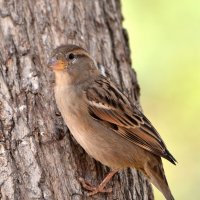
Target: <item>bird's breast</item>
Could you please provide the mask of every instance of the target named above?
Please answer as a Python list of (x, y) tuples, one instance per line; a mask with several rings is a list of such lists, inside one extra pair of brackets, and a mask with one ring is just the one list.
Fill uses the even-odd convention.
[(71, 122), (69, 121), (76, 119), (74, 118), (79, 118), (84, 107), (86, 106), (84, 101), (83, 100), (83, 95), (79, 90), (72, 86), (70, 87), (62, 86), (64, 87), (55, 87), (54, 92), (55, 90), (55, 97), (57, 105), (64, 119), (67, 124)]
[[(87, 114), (87, 106), (84, 99), (84, 94), (80, 91), (75, 88), (71, 87), (63, 87), (56, 88), (55, 86), (55, 96), (57, 105), (65, 122), (69, 128), (71, 132), (77, 141), (82, 144), (86, 137), (86, 134), (83, 133), (88, 133), (90, 128), (88, 125), (89, 125)], [(78, 141), (81, 140), (80, 142)]]

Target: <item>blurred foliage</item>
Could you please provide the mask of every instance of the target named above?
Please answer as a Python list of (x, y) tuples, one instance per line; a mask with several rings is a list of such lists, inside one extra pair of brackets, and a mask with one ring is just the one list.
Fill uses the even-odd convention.
[[(172, 192), (176, 199), (186, 200), (190, 199), (195, 200), (200, 200), (200, 128), (199, 124), (200, 116), (200, 0), (185, 0), (179, 1), (170, 0), (166, 1), (152, 0), (122, 0), (122, 4), (124, 19), (124, 27), (128, 30), (132, 55), (133, 66), (137, 73), (139, 82), (141, 89), (141, 101), (144, 112), (160, 133), (170, 151), (178, 161), (177, 167), (164, 160), (165, 172)], [(164, 199), (162, 195), (155, 189), (155, 200)]]

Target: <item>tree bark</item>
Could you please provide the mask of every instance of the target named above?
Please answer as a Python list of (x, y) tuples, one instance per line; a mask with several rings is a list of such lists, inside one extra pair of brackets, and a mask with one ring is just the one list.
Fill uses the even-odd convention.
[(93, 197), (86, 197), (87, 191), (83, 190), (77, 178), (82, 177), (97, 185), (110, 170), (88, 156), (76, 142), (70, 134), (56, 106), (54, 98), (52, 82), (54, 78), (46, 66), (52, 49), (61, 44), (73, 43), (88, 49), (101, 67), (105, 66), (126, 93), (131, 96), (132, 100), (139, 105), (139, 87), (137, 83), (135, 72), (131, 68), (130, 54), (127, 35), (122, 26), (121, 6), (119, 0), (108, 1), (104, 0), (62, 0), (45, 0), (30, 1), (0, 0), (0, 7), (0, 130), (0, 199), (5, 200), (20, 199), (29, 200), (33, 199), (62, 200), (105, 199), (110, 200), (115, 199), (124, 200), (143, 199), (148, 200), (153, 198), (152, 190), (150, 184), (140, 173), (133, 169), (127, 169), (115, 175), (110, 184), (113, 189), (112, 194), (99, 194)]

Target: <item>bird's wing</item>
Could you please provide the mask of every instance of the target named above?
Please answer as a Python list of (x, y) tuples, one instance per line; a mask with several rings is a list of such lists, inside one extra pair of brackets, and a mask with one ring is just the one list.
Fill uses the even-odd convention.
[(176, 160), (170, 153), (167, 149), (164, 143), (159, 134), (152, 125), (146, 117), (135, 106), (131, 104), (128, 98), (110, 81), (109, 81), (104, 77), (100, 77), (99, 79), (95, 80), (93, 84), (86, 89), (86, 95), (88, 102), (88, 111), (91, 116), (100, 123), (111, 128), (114, 132), (118, 134), (122, 137), (147, 150), (157, 155), (165, 158), (174, 164), (175, 164)]

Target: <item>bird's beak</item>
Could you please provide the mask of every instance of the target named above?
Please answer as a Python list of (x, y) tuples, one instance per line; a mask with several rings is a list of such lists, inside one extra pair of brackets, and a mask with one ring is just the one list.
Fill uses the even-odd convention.
[(67, 67), (67, 63), (63, 62), (65, 61), (59, 60), (51, 59), (49, 63), (48, 64), (49, 68), (51, 68), (53, 70), (62, 70), (66, 68)]

